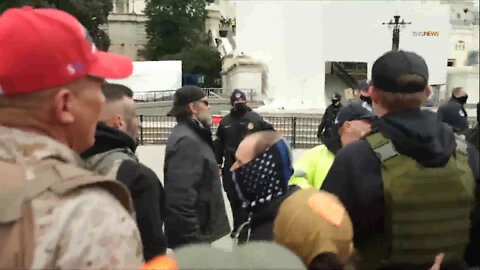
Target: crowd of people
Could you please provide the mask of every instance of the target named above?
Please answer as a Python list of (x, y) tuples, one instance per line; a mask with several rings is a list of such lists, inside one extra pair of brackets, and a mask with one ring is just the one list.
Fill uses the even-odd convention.
[[(184, 86), (176, 91), (170, 115), (176, 118), (177, 123), (167, 141), (164, 164), (164, 186), (152, 170), (140, 162), (136, 156), (136, 135), (140, 126), (136, 113), (132, 90), (122, 85), (105, 83), (105, 79), (126, 78), (133, 72), (129, 58), (98, 51), (84, 27), (73, 17), (61, 10), (25, 8), (5, 10), (0, 20), (0, 269), (280, 269), (478, 269), (480, 262), (480, 185), (478, 138), (479, 124), (468, 130), (464, 105), (468, 97), (462, 88), (454, 88), (451, 100), (435, 112), (420, 109), (431, 93), (428, 67), (423, 58), (414, 52), (390, 51), (378, 58), (372, 68), (372, 79), (358, 82), (358, 95), (362, 101), (341, 105), (341, 94), (334, 95), (318, 129), (318, 136), (323, 144), (308, 150), (294, 164), (289, 146), (280, 133), (247, 105), (245, 93), (234, 90), (231, 97), (232, 110), (219, 124), (215, 142), (212, 138), (209, 104), (204, 92), (196, 86)], [(236, 239), (232, 252), (212, 248), (210, 244), (227, 235)], [(226, 191), (233, 215), (233, 229), (229, 224), (221, 187)]]

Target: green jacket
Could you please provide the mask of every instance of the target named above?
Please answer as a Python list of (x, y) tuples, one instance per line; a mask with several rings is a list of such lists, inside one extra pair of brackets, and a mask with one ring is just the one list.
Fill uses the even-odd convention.
[(334, 160), (335, 156), (332, 152), (329, 151), (325, 145), (321, 145), (308, 150), (299, 158), (299, 159), (294, 165), (294, 173), (289, 181), (289, 185), (297, 185), (304, 189), (312, 187), (319, 190)]

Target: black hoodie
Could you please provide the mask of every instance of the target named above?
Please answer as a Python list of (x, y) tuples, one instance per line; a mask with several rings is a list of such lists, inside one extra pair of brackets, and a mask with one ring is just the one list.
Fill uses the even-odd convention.
[[(351, 217), (354, 228), (354, 245), (360, 249), (367, 249), (380, 239), (374, 236), (382, 236), (384, 231), (384, 197), (383, 182), (381, 178), (381, 163), (368, 143), (364, 139), (344, 147), (337, 154), (330, 170), (326, 177), (321, 189), (336, 194), (344, 204)], [(381, 132), (386, 138), (390, 139), (400, 153), (410, 157), (426, 167), (442, 167), (454, 153), (456, 146), (454, 135), (452, 130), (444, 124), (439, 122), (435, 113), (416, 109), (411, 109), (385, 115), (372, 123), (372, 130)], [(479, 184), (479, 165), (478, 152), (470, 146), (468, 150), (469, 158), (469, 164), (472, 169), (475, 179)], [(472, 235), (473, 240), (469, 251), (478, 250), (480, 243), (478, 214), (476, 215)], [(478, 263), (478, 256), (473, 256), (467, 259), (471, 265)]]
[(137, 224), (140, 232), (143, 245), (144, 255), (145, 260), (149, 260), (158, 255), (165, 253), (167, 248), (167, 241), (163, 229), (165, 210), (165, 195), (163, 187), (156, 174), (149, 168), (138, 162), (134, 154), (136, 149), (136, 145), (133, 139), (125, 133), (110, 127), (103, 123), (99, 123), (96, 130), (94, 146), (80, 155), (85, 159), (94, 157), (115, 149), (120, 149), (130, 158), (124, 160), (121, 164), (116, 173), (117, 180), (126, 185), (130, 192), (133, 202), (136, 215)]

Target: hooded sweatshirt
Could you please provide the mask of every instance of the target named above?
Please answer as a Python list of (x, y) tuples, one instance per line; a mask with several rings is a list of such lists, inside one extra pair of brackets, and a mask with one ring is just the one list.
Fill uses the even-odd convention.
[(158, 255), (165, 253), (167, 248), (167, 241), (163, 229), (163, 223), (165, 212), (165, 193), (162, 185), (156, 174), (149, 168), (138, 162), (135, 153), (136, 145), (133, 139), (125, 133), (110, 127), (103, 123), (99, 123), (96, 130), (94, 146), (80, 155), (85, 159), (89, 169), (105, 174), (113, 175), (118, 180), (127, 186), (131, 194), (136, 214), (137, 223), (142, 239), (145, 260), (149, 260)]
[[(361, 140), (343, 147), (337, 154), (330, 170), (322, 186), (322, 190), (338, 195), (351, 217), (354, 229), (354, 244), (357, 249), (367, 249), (375, 244), (383, 237), (385, 212), (383, 182), (381, 176), (381, 163), (366, 140)], [(379, 131), (387, 138), (391, 140), (398, 152), (415, 160), (423, 166), (432, 168), (443, 167), (455, 152), (456, 146), (455, 138), (452, 130), (444, 124), (438, 121), (435, 113), (418, 109), (411, 109), (385, 115), (372, 123), (372, 132)], [(480, 223), (477, 209), (472, 216), (472, 230), (471, 243), (467, 250), (467, 262), (473, 265), (478, 263), (478, 256), (468, 257), (469, 252), (480, 249)], [(477, 184), (477, 193), (480, 191), (478, 187), (479, 179), (479, 163), (478, 152), (470, 145), (467, 149), (469, 164)]]

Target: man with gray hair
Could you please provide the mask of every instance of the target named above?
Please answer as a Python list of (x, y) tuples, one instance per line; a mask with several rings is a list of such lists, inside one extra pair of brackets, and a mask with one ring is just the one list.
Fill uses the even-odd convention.
[(104, 98), (100, 88), (106, 78), (123, 78), (132, 74), (132, 63), (128, 58), (97, 51), (84, 27), (73, 17), (65, 12), (53, 9), (36, 9), (25, 7), (21, 9), (8, 9), (0, 17), (0, 103), (0, 269), (106, 269), (114, 268), (137, 269), (143, 261), (140, 236), (136, 225), (131, 215), (133, 211), (128, 190), (118, 182), (84, 169), (84, 165), (78, 154), (93, 146), (95, 128)]

